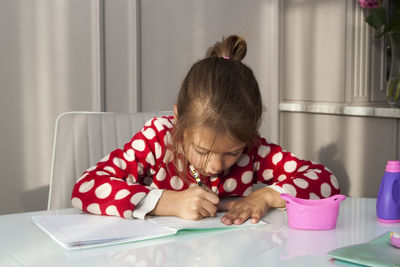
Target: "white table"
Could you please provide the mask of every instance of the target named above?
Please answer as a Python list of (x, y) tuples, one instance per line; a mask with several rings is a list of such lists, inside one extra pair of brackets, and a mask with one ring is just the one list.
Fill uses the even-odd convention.
[(274, 210), (264, 218), (270, 224), (238, 229), (233, 231), (217, 231), (197, 233), (184, 233), (176, 236), (152, 240), (107, 247), (67, 252), (53, 240), (31, 223), (31, 216), (43, 214), (69, 214), (78, 212), (73, 209), (46, 211), (6, 215), (0, 216), (0, 266), (97, 266), (205, 266), (209, 267), (222, 266), (319, 266), (337, 266), (325, 253), (339, 247), (368, 241), (387, 231), (400, 231), (400, 224), (382, 224), (377, 221), (375, 209), (376, 199), (368, 198), (349, 198), (342, 202), (336, 229), (332, 230), (317, 231), (295, 230), (288, 227), (287, 223), (286, 210)]

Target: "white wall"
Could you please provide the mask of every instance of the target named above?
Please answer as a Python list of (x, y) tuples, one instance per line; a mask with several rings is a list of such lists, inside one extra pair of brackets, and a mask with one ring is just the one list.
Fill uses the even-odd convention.
[(0, 116), (1, 128), (0, 149), (1, 159), (0, 214), (42, 209), (46, 208), (50, 169), (54, 123), (58, 113), (70, 110), (96, 110), (100, 108), (98, 91), (99, 83), (97, 58), (98, 52), (96, 25), (97, 14), (92, 12), (96, 9), (96, 1), (64, 0), (36, 0), (32, 1), (16, 0), (0, 0)]

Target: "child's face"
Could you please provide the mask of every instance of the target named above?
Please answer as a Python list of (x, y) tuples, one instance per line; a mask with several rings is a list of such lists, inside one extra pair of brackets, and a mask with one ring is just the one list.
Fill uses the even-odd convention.
[(234, 140), (226, 134), (215, 134), (215, 132), (207, 128), (195, 129), (192, 137), (187, 139), (187, 135), (184, 136), (185, 150), (185, 154), (188, 161), (199, 171), (204, 175), (209, 176), (215, 176), (224, 170), (230, 168), (240, 157), (247, 143), (245, 143)]

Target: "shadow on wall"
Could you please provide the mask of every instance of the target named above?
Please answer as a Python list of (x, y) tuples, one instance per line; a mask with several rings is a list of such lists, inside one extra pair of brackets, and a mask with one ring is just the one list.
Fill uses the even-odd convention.
[(350, 191), (350, 183), (348, 175), (345, 167), (343, 163), (338, 158), (338, 149), (337, 144), (332, 143), (328, 145), (321, 148), (318, 153), (318, 161), (330, 169), (337, 178), (341, 189), (341, 193), (347, 196)]
[[(47, 209), (47, 205), (49, 192), (49, 186), (44, 186), (31, 190), (26, 191), (21, 194), (21, 201), (24, 211), (30, 211), (45, 210)], [(40, 203), (40, 207), (38, 207), (38, 203)], [(36, 200), (34, 201), (31, 200)]]

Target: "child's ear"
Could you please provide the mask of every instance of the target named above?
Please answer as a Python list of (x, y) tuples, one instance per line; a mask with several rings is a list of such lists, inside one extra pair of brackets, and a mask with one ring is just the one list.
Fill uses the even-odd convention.
[(175, 124), (177, 122), (178, 114), (177, 106), (175, 103), (174, 108), (174, 118)]

